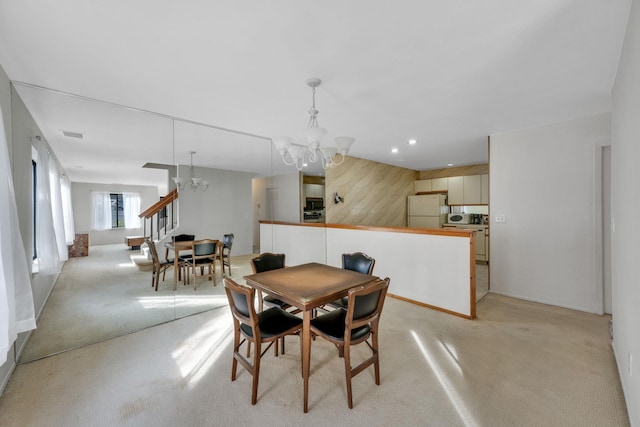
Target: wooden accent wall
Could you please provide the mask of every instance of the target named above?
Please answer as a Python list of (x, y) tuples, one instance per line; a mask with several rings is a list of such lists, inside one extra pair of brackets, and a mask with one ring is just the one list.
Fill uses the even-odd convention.
[[(419, 172), (363, 159), (347, 156), (343, 164), (326, 170), (325, 179), (325, 195), (326, 223), (338, 224), (402, 227), (406, 227), (406, 206), (407, 196), (414, 194), (414, 181), (419, 179)], [(344, 199), (343, 203), (335, 204), (333, 196), (335, 192)]]
[(481, 164), (464, 166), (447, 168), (443, 169), (427, 170), (419, 172), (419, 179), (426, 179), (450, 177), (457, 176), (480, 175), (489, 173), (489, 164), (487, 163)]

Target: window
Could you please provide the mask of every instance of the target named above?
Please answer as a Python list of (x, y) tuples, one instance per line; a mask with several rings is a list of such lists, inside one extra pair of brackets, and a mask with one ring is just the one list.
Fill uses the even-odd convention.
[(36, 229), (37, 207), (37, 171), (37, 165), (35, 161), (36, 160), (32, 160), (32, 185), (33, 209), (33, 227), (32, 258), (33, 260), (37, 259), (37, 248)]
[(140, 212), (140, 197), (139, 193), (130, 193), (126, 192), (120, 193), (102, 192), (96, 191), (92, 193), (92, 206), (93, 212), (92, 229), (97, 230), (104, 230), (122, 228), (140, 228), (140, 220), (138, 216)]
[(110, 193), (111, 207), (111, 228), (125, 227), (124, 213), (124, 209), (123, 194), (117, 193)]

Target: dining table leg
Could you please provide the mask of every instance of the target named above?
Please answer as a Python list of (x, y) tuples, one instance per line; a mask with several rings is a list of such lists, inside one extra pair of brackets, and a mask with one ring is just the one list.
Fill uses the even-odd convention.
[(308, 392), (310, 364), (311, 340), (310, 326), (311, 310), (307, 310), (303, 312), (303, 325), (302, 332), (303, 336), (302, 361), (302, 365), (304, 388), (303, 401), (304, 399), (303, 407), (304, 413), (308, 413)]

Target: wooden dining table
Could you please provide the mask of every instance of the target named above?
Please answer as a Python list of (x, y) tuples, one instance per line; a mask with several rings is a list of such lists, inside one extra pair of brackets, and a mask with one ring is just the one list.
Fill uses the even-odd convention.
[(349, 289), (375, 281), (377, 277), (318, 263), (309, 263), (296, 266), (262, 272), (244, 277), (247, 285), (273, 296), (302, 311), (303, 315), (302, 340), (302, 371), (304, 386), (303, 405), (304, 413), (308, 412), (308, 397), (310, 362), (311, 342), (310, 322), (313, 310), (323, 305), (336, 300), (347, 295)]

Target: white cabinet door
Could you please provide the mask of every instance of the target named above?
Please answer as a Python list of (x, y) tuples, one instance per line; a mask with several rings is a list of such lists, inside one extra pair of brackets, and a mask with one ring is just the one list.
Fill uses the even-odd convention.
[(448, 177), (448, 205), (464, 205), (463, 192), (463, 179), (462, 175), (457, 177)]
[(415, 181), (414, 186), (415, 193), (425, 192), (429, 192), (432, 191), (432, 182), (431, 178), (426, 180), (421, 180)]
[(473, 175), (469, 176), (463, 176), (463, 200), (465, 205), (472, 205), (481, 204), (482, 200), (481, 193), (482, 184), (482, 180), (480, 175)]
[(431, 179), (431, 191), (447, 191), (448, 189), (448, 178), (433, 178), (435, 179)]

